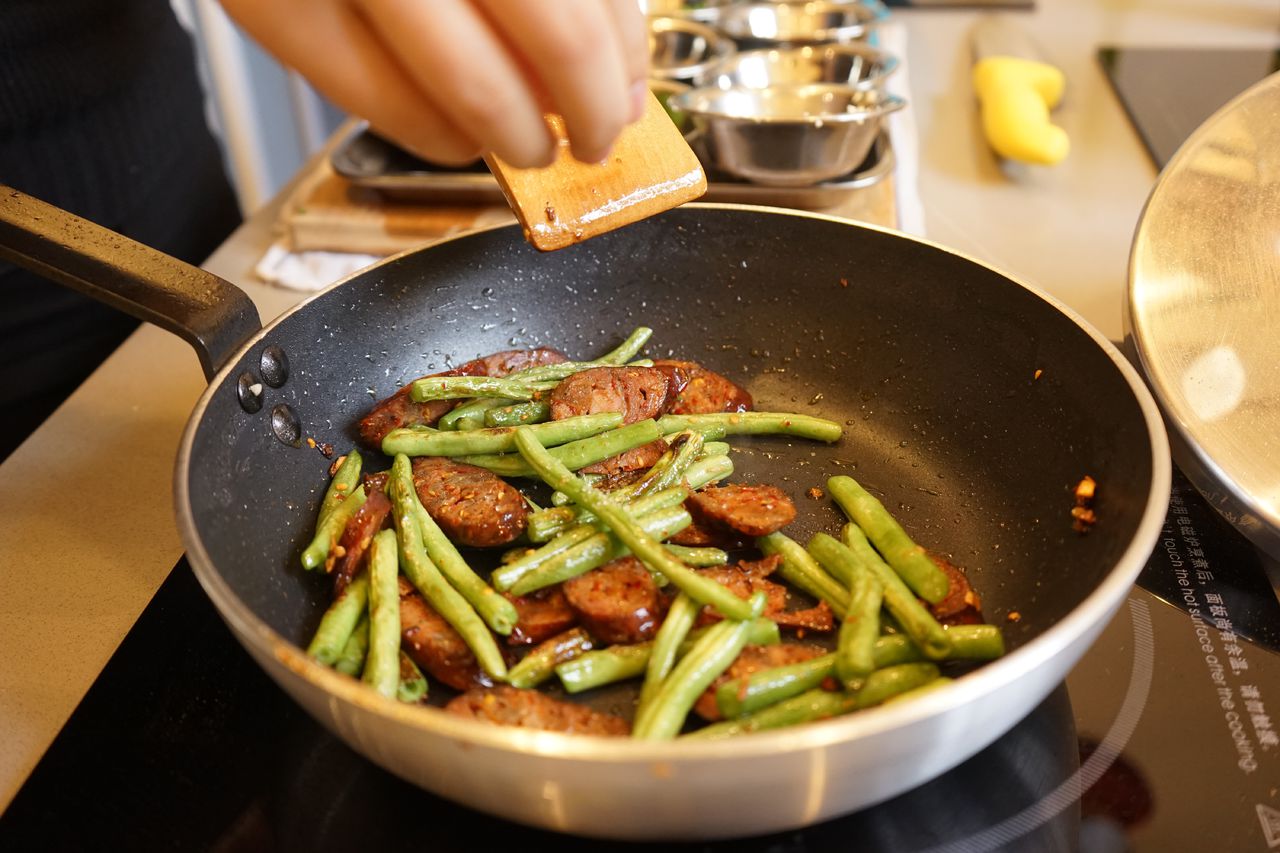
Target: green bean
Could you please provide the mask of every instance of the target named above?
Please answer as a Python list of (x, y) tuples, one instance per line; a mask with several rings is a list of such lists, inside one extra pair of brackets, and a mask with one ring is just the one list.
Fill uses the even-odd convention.
[(369, 580), (367, 572), (362, 571), (346, 587), (327, 609), (307, 649), (307, 654), (326, 666), (332, 666), (341, 655), (353, 631), (368, 607), (369, 591)]
[(1004, 655), (1005, 648), (1002, 634), (998, 626), (986, 624), (948, 626), (944, 629), (951, 641), (952, 649), (950, 659), (957, 660), (984, 661), (993, 660)]
[[(676, 449), (668, 449), (640, 480), (615, 490), (610, 494), (617, 500), (625, 501), (654, 491), (658, 491), (681, 483), (690, 466), (699, 455), (704, 445), (703, 436), (695, 431), (686, 431), (675, 436), (672, 440), (671, 447)], [(683, 437), (677, 449), (675, 442)]]
[(633, 645), (618, 645), (599, 650), (588, 652), (573, 660), (556, 666), (555, 671), (566, 691), (573, 694), (597, 687), (639, 676), (644, 673), (651, 653), (652, 642)]
[(395, 532), (385, 529), (374, 536), (368, 551), (368, 598), (370, 625), (369, 647), (362, 677), (363, 681), (388, 699), (395, 696), (399, 680), (400, 669), (398, 657), (401, 639), (399, 610), (398, 567)]
[[(576, 470), (652, 441), (661, 436), (655, 420), (650, 419), (637, 422), (588, 437), (550, 448), (551, 456), (569, 469)], [(505, 454), (484, 454), (456, 457), (459, 461), (485, 468), (501, 476), (514, 477), (536, 477), (535, 471), (519, 453)], [(534, 429), (541, 425), (515, 427), (519, 431)]]
[(579, 626), (564, 632), (545, 641), (529, 652), (523, 659), (510, 669), (508, 676), (508, 682), (511, 686), (519, 688), (533, 688), (552, 677), (558, 665), (575, 659), (594, 648), (595, 642), (588, 632)]
[[(725, 619), (710, 628), (694, 645), (690, 652), (682, 658), (663, 682), (650, 702), (642, 707), (633, 724), (632, 736), (641, 739), (671, 739), (677, 735), (694, 703), (713, 681), (731, 665), (746, 644), (749, 631), (749, 620)], [(764, 609), (765, 597), (762, 592), (756, 592), (749, 601), (752, 620)]]
[[(576, 659), (556, 667), (556, 673), (567, 693), (576, 693), (639, 676), (645, 673), (653, 645), (653, 640), (641, 644), (617, 645), (585, 653)], [(777, 645), (780, 641), (780, 632), (775, 622), (759, 617), (749, 622), (747, 645)], [(693, 630), (680, 645), (679, 655), (685, 656), (693, 646), (713, 625)]]
[(675, 665), (680, 646), (692, 628), (701, 609), (700, 605), (683, 593), (675, 598), (654, 639), (651, 654), (647, 663), (646, 671), (637, 706), (636, 719), (640, 718), (646, 706), (654, 700), (663, 684)]
[(729, 455), (731, 448), (730, 443), (719, 441), (705, 441), (699, 458)]
[(506, 592), (522, 577), (556, 555), (563, 553), (600, 532), (591, 525), (583, 524), (568, 528), (553, 539), (540, 547), (494, 570), (489, 578), (496, 589)]
[(709, 484), (717, 482), (731, 475), (734, 470), (734, 464), (728, 455), (718, 455), (705, 457), (695, 460), (686, 471), (685, 482), (689, 489), (695, 490)]
[(321, 526), (326, 516), (343, 503), (346, 496), (358, 487), (362, 464), (362, 455), (354, 448), (345, 455), (333, 476), (324, 496), (317, 517), (317, 527)]
[(366, 659), (369, 642), (369, 621), (367, 611), (361, 617), (334, 665), (335, 670), (355, 678), (360, 676)]
[(399, 670), (396, 697), (399, 701), (409, 704), (416, 704), (421, 702), (427, 697), (429, 690), (429, 684), (427, 679), (415, 662), (403, 650), (398, 653)]
[(642, 326), (637, 328), (617, 347), (597, 360), (606, 364), (618, 365), (626, 363), (636, 356), (654, 332), (651, 328)]
[[(410, 456), (440, 456), (455, 457), (509, 452), (514, 450), (513, 426), (463, 431), (425, 433), (410, 429), (393, 429), (382, 440), (382, 453), (392, 456), (401, 453)], [(572, 417), (528, 427), (544, 446), (561, 445), (611, 430), (620, 425), (623, 418), (622, 413), (600, 413)]]
[(883, 586), (884, 605), (905, 631), (930, 659), (945, 659), (950, 653), (950, 640), (939, 623), (897, 574), (875, 553), (856, 524), (846, 524), (842, 531), (843, 543), (825, 534), (816, 534), (809, 544), (809, 549), (820, 562), (834, 573), (850, 571), (852, 566), (861, 566), (871, 571)]
[(859, 707), (856, 697), (842, 692), (831, 692), (819, 689), (811, 690), (755, 712), (747, 716), (710, 725), (684, 736), (689, 739), (709, 740), (720, 739), (825, 719), (845, 714)]
[[(574, 374), (601, 367), (621, 366), (621, 362), (615, 363), (598, 360), (574, 362), (569, 361), (532, 367), (509, 375), (506, 378), (526, 383), (559, 382)], [(653, 361), (645, 359), (639, 359), (626, 366), (637, 367), (652, 367)]]
[[(475, 655), (482, 670), (492, 678), (500, 680), (506, 677), (506, 667), (500, 649), (484, 622), (460, 593), (452, 587), (428, 557), (422, 541), (422, 528), (414, 508), (417, 498), (410, 479), (397, 475), (393, 464), (393, 473), (388, 482), (388, 495), (392, 502), (402, 570), (410, 582), (426, 598), (428, 602), (459, 634)], [(407, 457), (398, 457), (397, 462), (402, 458), (407, 465)]]
[(912, 700), (917, 697), (934, 691), (952, 683), (952, 679), (945, 676), (940, 676), (920, 686), (889, 697), (882, 704), (895, 704)]
[(834, 674), (836, 655), (832, 653), (796, 663), (755, 672), (744, 678), (733, 679), (719, 686), (716, 692), (716, 702), (723, 716), (727, 719), (743, 717), (784, 700), (794, 697), (817, 687)]
[[(536, 533), (529, 538), (536, 540), (555, 530), (553, 525), (559, 523), (562, 529), (567, 529), (574, 523), (595, 524), (599, 521), (593, 512), (577, 506), (562, 506), (535, 513), (529, 517), (527, 529), (536, 528)], [(627, 513), (635, 518), (657, 509), (679, 505), (689, 496), (689, 490), (682, 485), (677, 485), (634, 498), (624, 503)]]
[[(526, 572), (511, 586), (510, 591), (516, 595), (524, 595), (583, 574), (629, 553), (629, 548), (610, 533), (601, 532), (550, 558)], [(674, 535), (692, 524), (691, 514), (680, 505), (655, 510), (635, 520), (636, 527), (646, 536), (659, 541)]]
[(938, 668), (934, 663), (907, 663), (879, 669), (869, 675), (861, 687), (854, 695), (857, 708), (865, 708), (880, 704), (892, 697), (927, 684), (940, 676)]
[[(997, 626), (986, 624), (944, 626), (944, 630), (951, 644), (951, 651), (946, 659), (958, 661), (988, 661), (1001, 657), (1004, 652), (1003, 638)], [(875, 669), (879, 669), (902, 663), (925, 662), (929, 660), (916, 644), (906, 634), (882, 635), (874, 644)]]
[(318, 569), (323, 567), (335, 543), (339, 540), (347, 523), (364, 502), (366, 497), (363, 485), (356, 488), (350, 495), (327, 514), (319, 524), (314, 539), (302, 553), (301, 562), (306, 569)]
[(828, 479), (828, 490), (849, 519), (858, 525), (889, 565), (917, 595), (932, 604), (936, 604), (946, 598), (949, 586), (947, 576), (928, 556), (923, 548), (912, 541), (908, 534), (876, 498), (869, 493), (851, 477), (840, 475)]
[(500, 560), (500, 564), (505, 566), (524, 558), (535, 552), (536, 549), (529, 546), (517, 546), (508, 549), (502, 553)]
[(684, 564), (695, 567), (714, 567), (727, 565), (729, 560), (728, 554), (723, 550), (712, 547), (693, 547), (664, 543), (665, 548)]
[(625, 510), (606, 495), (574, 477), (566, 467), (528, 433), (528, 426), (517, 429), (517, 446), (521, 454), (549, 485), (568, 494), (578, 503), (589, 509), (647, 566), (665, 577), (678, 588), (699, 602), (713, 606), (729, 619), (748, 619), (753, 617), (748, 603), (723, 586), (683, 565), (657, 542), (643, 533)]
[(847, 587), (839, 583), (821, 567), (803, 547), (785, 534), (776, 532), (756, 539), (756, 546), (766, 555), (780, 554), (783, 558), (777, 572), (784, 579), (818, 599), (827, 602), (837, 617), (842, 619), (847, 611), (849, 603), (849, 595)]
[(842, 437), (842, 427), (836, 422), (803, 414), (752, 411), (754, 412), (684, 415), (664, 415), (659, 420), (659, 425), (665, 434), (692, 428), (707, 433), (712, 430), (723, 429), (724, 434), (717, 436), (743, 434), (776, 434), (789, 435), (833, 443)]
[(538, 423), (547, 420), (550, 414), (550, 403), (544, 400), (536, 400), (511, 404), (487, 410), (484, 415), (485, 425), (489, 427), (502, 427)]
[(391, 480), (396, 482), (402, 494), (405, 508), (418, 523), (422, 544), (427, 556), (454, 589), (461, 594), (479, 616), (496, 632), (505, 636), (511, 633), (518, 618), (518, 612), (511, 602), (499, 594), (475, 573), (419, 501), (412, 478), (411, 464), (407, 456), (400, 454), (395, 457), (391, 470)]
[[(719, 687), (716, 694), (717, 704), (726, 719), (748, 714), (821, 685), (824, 680), (835, 675), (836, 654), (832, 653), (797, 663), (756, 672), (747, 677), (729, 681)], [(989, 625), (950, 626), (946, 630), (952, 642), (951, 660), (986, 661), (1003, 655), (1003, 643), (998, 627)], [(873, 645), (874, 670), (907, 663), (926, 662), (924, 655), (908, 636), (899, 634), (879, 637)]]
[(919, 689), (938, 678), (936, 665), (927, 664), (908, 664), (877, 671), (869, 676), (861, 689), (854, 693), (830, 692), (818, 689), (813, 689), (743, 717), (711, 725), (686, 736), (692, 739), (719, 739), (829, 718), (887, 701), (895, 696)]
[(880, 633), (879, 615), (883, 597), (883, 587), (877, 578), (868, 570), (860, 568), (853, 576), (850, 585), (850, 604), (842, 621), (837, 642), (837, 675), (846, 688), (850, 688), (854, 682), (864, 679), (875, 668), (873, 646)]
[(513, 403), (506, 398), (484, 397), (465, 403), (454, 408), (439, 418), (436, 424), (437, 429), (448, 431), (462, 428), (457, 423), (462, 420), (481, 420), (481, 426), (488, 410)]
[(532, 400), (553, 389), (556, 381), (531, 381), (508, 377), (497, 377), (454, 375), (425, 377), (415, 380), (411, 384), (410, 398), (418, 403), (436, 400), (459, 399), (481, 397), (499, 397), (517, 400)]
[(579, 523), (579, 509), (570, 505), (554, 506), (527, 515), (525, 535), (531, 542), (540, 543), (549, 542)]
[[(591, 523), (596, 521), (594, 515), (584, 512), (585, 520), (581, 523), (566, 527), (546, 544), (528, 554), (505, 565), (494, 572), (491, 578), (496, 588), (504, 591), (508, 590), (523, 576), (542, 564), (601, 531)], [(636, 519), (657, 510), (681, 505), (688, 493), (682, 488), (673, 488), (634, 501), (625, 508)], [(530, 515), (530, 525), (533, 518), (553, 513), (572, 512), (576, 518), (577, 509), (553, 508)]]

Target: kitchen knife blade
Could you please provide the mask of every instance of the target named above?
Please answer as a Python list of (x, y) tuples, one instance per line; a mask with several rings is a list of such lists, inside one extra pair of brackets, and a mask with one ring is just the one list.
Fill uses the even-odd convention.
[(1050, 123), (1049, 112), (1060, 103), (1065, 87), (1065, 78), (1060, 70), (1047, 62), (1032, 39), (1008, 15), (990, 15), (980, 20), (974, 29), (971, 38), (975, 61), (972, 78), (980, 104), (983, 130), (990, 145), (1000, 157), (1034, 164), (1053, 165), (1062, 161), (1069, 153), (1069, 141), (1065, 130)]

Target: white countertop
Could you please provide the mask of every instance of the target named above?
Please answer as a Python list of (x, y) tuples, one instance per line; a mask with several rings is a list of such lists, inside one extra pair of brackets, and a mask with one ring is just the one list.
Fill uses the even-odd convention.
[[(0, 687), (0, 809), (7, 805), (183, 551), (172, 517), (171, 480), (179, 435), (204, 382), (195, 358), (184, 343), (152, 326), (133, 335), (0, 469)], [(919, 187), (929, 238), (978, 258), (1054, 295), (1112, 339), (1121, 337), (1121, 304), (1131, 235), (1156, 173), (1096, 62), (1100, 45), (1273, 47), (1277, 41), (1275, 4), (1267, 0), (1042, 0), (1034, 13), (1015, 13), (1068, 78), (1067, 100), (1054, 117), (1070, 134), (1074, 150), (1067, 162), (1053, 169), (1002, 170), (981, 140), (969, 74), (968, 34), (977, 13), (941, 10), (894, 13), (908, 28), (910, 87), (919, 140)], [(208, 269), (244, 287), (267, 320), (299, 300), (302, 294), (265, 287), (250, 272), (270, 239), (273, 208), (256, 213), (205, 265)]]

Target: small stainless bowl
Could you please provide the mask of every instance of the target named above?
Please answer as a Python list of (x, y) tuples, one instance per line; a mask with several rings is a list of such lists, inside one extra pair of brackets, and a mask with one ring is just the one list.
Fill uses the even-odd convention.
[(651, 57), (650, 77), (673, 80), (691, 85), (701, 76), (711, 72), (726, 58), (736, 53), (736, 48), (731, 40), (709, 27), (690, 20), (668, 17), (650, 17), (648, 21), (650, 53)]
[(850, 173), (863, 162), (880, 129), (883, 117), (905, 106), (906, 102), (894, 96), (842, 86), (818, 85), (777, 86), (760, 89), (736, 88), (731, 89), (701, 88), (671, 97), (671, 107), (689, 114), (703, 133), (707, 157), (715, 168), (762, 185), (792, 187), (807, 186)]
[(895, 56), (864, 43), (849, 43), (746, 51), (726, 59), (699, 78), (698, 85), (726, 89), (738, 87), (762, 88), (774, 85), (798, 85), (820, 83), (848, 86), (860, 90), (880, 90), (886, 78), (898, 69), (899, 61)]
[(715, 25), (725, 34), (735, 40), (742, 49), (773, 47), (786, 47), (865, 40), (884, 17), (877, 8), (858, 3), (820, 2), (790, 3), (735, 3), (722, 11)]
[(705, 23), (714, 24), (725, 7), (741, 2), (741, 0), (639, 0), (640, 9), (647, 15), (678, 17)]
[(673, 121), (683, 134), (686, 141), (692, 146), (701, 133), (698, 127), (689, 114), (675, 108), (671, 104), (671, 99), (691, 90), (690, 86), (679, 81), (651, 78), (648, 82), (649, 89), (657, 98)]

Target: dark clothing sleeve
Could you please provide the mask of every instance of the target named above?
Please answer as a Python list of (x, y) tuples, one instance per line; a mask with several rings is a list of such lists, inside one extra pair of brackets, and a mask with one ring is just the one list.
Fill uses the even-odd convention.
[[(0, 5), (0, 181), (189, 262), (198, 264), (239, 224), (239, 213), (222, 165), (220, 152), (207, 126), (192, 44), (165, 0), (4, 0)], [(0, 363), (0, 461), (105, 359), (137, 323), (66, 289), (0, 262), (0, 337), (5, 354)]]

